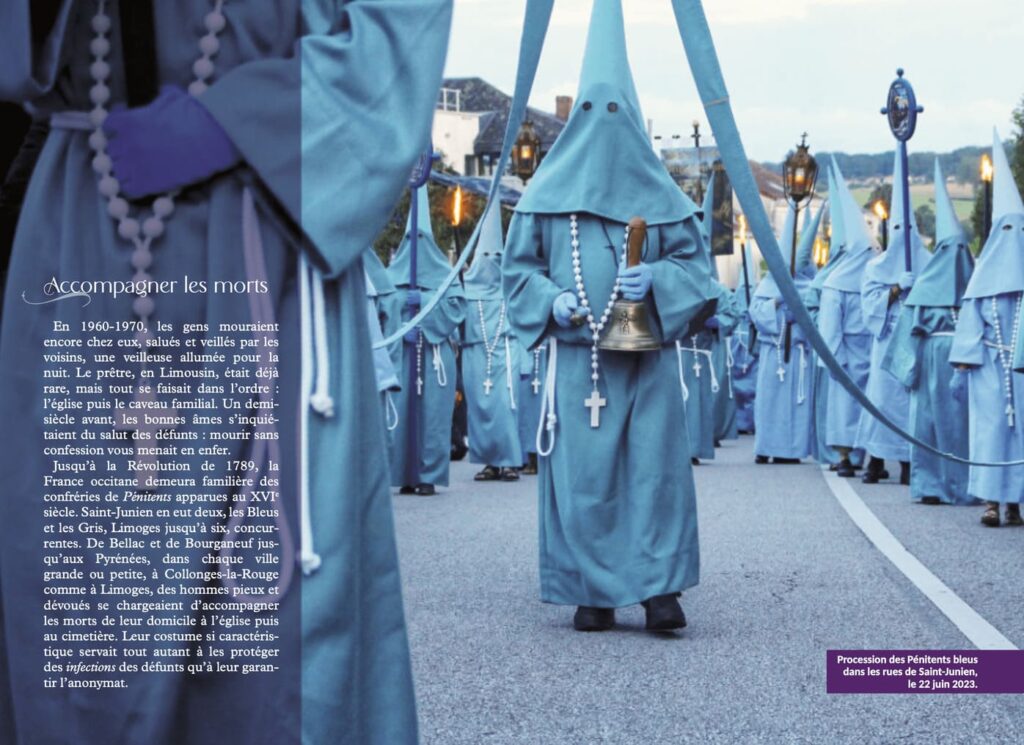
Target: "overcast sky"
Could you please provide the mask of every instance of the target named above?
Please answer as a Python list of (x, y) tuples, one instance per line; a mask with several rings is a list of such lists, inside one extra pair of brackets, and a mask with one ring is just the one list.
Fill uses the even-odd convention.
[[(748, 155), (759, 160), (780, 160), (806, 128), (813, 150), (876, 152), (892, 149), (893, 140), (879, 111), (897, 67), (904, 67), (924, 109), (911, 149), (948, 151), (962, 145), (985, 145), (991, 142), (991, 126), (996, 125), (1005, 139), (1011, 130), (1010, 113), (1024, 94), (1024, 3), (1016, 0), (705, 0), (705, 6)], [(693, 118), (704, 119), (678, 35), (669, 0), (624, 0), (630, 59), (645, 116), (654, 120), (656, 135), (689, 134)], [(446, 72), (448, 76), (480, 76), (511, 94), (525, 0), (455, 0), (455, 17)], [(557, 0), (531, 103), (551, 112), (556, 93), (575, 95), (592, 0)]]

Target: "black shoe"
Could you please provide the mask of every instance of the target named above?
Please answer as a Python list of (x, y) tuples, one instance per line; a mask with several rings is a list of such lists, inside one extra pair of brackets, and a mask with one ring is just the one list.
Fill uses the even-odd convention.
[(411, 495), (415, 493), (415, 487), (407, 485), (400, 487), (399, 492), (400, 495)]
[(487, 465), (473, 477), (475, 481), (496, 481), (501, 479), (501, 473), (498, 467)]
[(500, 472), (500, 477), (502, 481), (511, 482), (518, 481), (520, 477), (518, 470), (514, 468), (502, 468)]
[(999, 512), (999, 503), (992, 501), (986, 501), (986, 509), (981, 518), (981, 523), (988, 527), (1000, 527), (1001, 524)]
[(761, 465), (768, 464), (770, 460), (768, 456), (760, 455), (755, 455), (755, 463)]
[(530, 453), (528, 456), (528, 460), (521, 471), (525, 475), (538, 475), (538, 458), (536, 453)]
[(722, 442), (723, 441), (715, 439), (713, 445), (716, 448), (721, 448), (722, 446)]
[(869, 460), (866, 470), (862, 478), (862, 483), (869, 484), (877, 484), (880, 480), (889, 479), (889, 474), (884, 467), (884, 460), (872, 456)]
[(796, 458), (786, 458), (775, 457), (773, 460), (774, 464), (785, 465), (797, 465), (801, 463), (801, 460)]
[(1024, 525), (1024, 521), (1021, 516), (1019, 503), (1008, 503), (1005, 508), (1005, 525), (1013, 527), (1019, 527)]
[(902, 461), (900, 463), (901, 468), (900, 475), (900, 484), (906, 486), (910, 486), (911, 476), (910, 463)]
[(856, 476), (856, 469), (848, 459), (843, 459), (836, 467), (836, 475), (842, 478), (852, 478)]
[(421, 483), (416, 488), (416, 494), (420, 496), (432, 496), (436, 495), (436, 490), (433, 484)]
[(646, 612), (646, 629), (653, 631), (667, 631), (681, 629), (686, 626), (686, 618), (675, 594), (666, 594), (653, 597), (641, 603)]
[(941, 504), (941, 499), (936, 496), (923, 496), (920, 501), (922, 504), (929, 505), (937, 505)]
[(691, 457), (691, 463), (693, 466), (697, 466), (701, 465), (701, 461), (696, 457)]
[(576, 631), (591, 632), (611, 630), (615, 624), (615, 609), (580, 606), (576, 611), (573, 621), (573, 625)]

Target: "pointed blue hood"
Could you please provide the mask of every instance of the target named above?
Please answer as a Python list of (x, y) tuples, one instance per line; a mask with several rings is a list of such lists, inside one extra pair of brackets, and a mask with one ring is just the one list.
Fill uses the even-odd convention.
[[(444, 253), (436, 243), (431, 224), (428, 190), (425, 186), (416, 189), (413, 198), (418, 199), (418, 215), (417, 272), (417, 283), (420, 289), (431, 290), (438, 288), (450, 272), (452, 267)], [(410, 272), (412, 224), (412, 211), (410, 210), (404, 239), (388, 267), (388, 275), (396, 287), (408, 287), (410, 283)], [(460, 284), (456, 283), (452, 285), (456, 292), (461, 290)]]
[(991, 297), (1003, 293), (1024, 291), (1024, 202), (1016, 185), (998, 132), (994, 131), (993, 154), (992, 158), (994, 170), (993, 197), (993, 224), (991, 232), (982, 250), (964, 297), (969, 298)]
[(576, 104), (560, 136), (542, 162), (516, 209), (519, 213), (548, 214), (589, 213), (624, 224), (635, 216), (642, 216), (650, 226), (679, 222), (696, 213), (696, 207), (673, 181), (651, 146), (630, 70), (626, 49), (621, 0), (595, 0), (592, 15)]
[(820, 291), (823, 287), (826, 280), (839, 264), (845, 254), (845, 230), (839, 190), (834, 173), (829, 166), (828, 171), (829, 195), (828, 208), (829, 212), (831, 229), (829, 257), (825, 265), (817, 273), (812, 283), (812, 288)]
[(504, 246), (502, 234), (501, 211), (500, 205), (496, 203), (488, 207), (484, 216), (479, 238), (472, 263), (464, 275), (463, 280), (467, 300), (498, 300), (502, 299), (501, 278), (501, 264)]
[(876, 256), (874, 244), (868, 232), (862, 209), (857, 205), (833, 156), (832, 165), (835, 175), (839, 210), (842, 216), (845, 249), (842, 258), (824, 281), (823, 287), (848, 292), (860, 292), (862, 279), (867, 263)]
[(712, 175), (706, 186), (706, 191), (701, 209), (702, 218), (700, 227), (705, 249), (709, 259), (712, 278), (717, 281), (719, 277), (716, 258), (713, 252), (712, 237), (714, 218), (714, 190), (716, 175), (713, 171)]
[[(888, 249), (870, 260), (865, 269), (865, 276), (878, 283), (895, 285), (905, 270), (905, 237), (908, 226), (902, 224), (904, 203), (901, 185), (903, 181), (902, 159), (897, 148), (894, 166), (892, 196), (890, 210)], [(911, 204), (910, 222), (911, 251), (913, 272), (919, 276), (927, 266), (931, 258), (920, 237)]]
[(364, 252), (363, 261), (364, 273), (366, 281), (368, 297), (376, 297), (394, 293), (396, 289), (383, 263), (371, 246)]
[(932, 307), (959, 307), (974, 267), (974, 260), (967, 246), (964, 233), (955, 213), (938, 159), (935, 160), (936, 248), (928, 264), (918, 277), (905, 302), (909, 306)]
[[(808, 217), (799, 238), (796, 255), (796, 284), (801, 288), (806, 285), (813, 275), (813, 248), (824, 207), (818, 210), (816, 217)], [(755, 296), (781, 299), (781, 294), (774, 278), (771, 274), (767, 274), (758, 286)], [(791, 245), (793, 226), (796, 216), (794, 208), (790, 204), (779, 245), (784, 246)]]
[(817, 268), (814, 262), (814, 247), (825, 207), (823, 203), (812, 217), (810, 206), (806, 212), (805, 223), (798, 248), (796, 262), (797, 273), (805, 276), (812, 277), (816, 274)]

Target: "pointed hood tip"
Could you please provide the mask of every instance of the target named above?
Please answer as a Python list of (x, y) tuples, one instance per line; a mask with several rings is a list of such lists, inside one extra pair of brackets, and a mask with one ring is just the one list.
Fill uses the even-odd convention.
[(994, 223), (1004, 216), (1012, 214), (1024, 214), (1024, 200), (1015, 182), (1003, 144), (997, 129), (993, 127), (993, 149), (992, 160), (994, 172), (993, 184), (992, 219)]
[(934, 174), (935, 186), (936, 224), (936, 233), (935, 240), (936, 246), (946, 241), (962, 240), (964, 236), (963, 228), (957, 216), (947, 189), (945, 179), (939, 159), (936, 157)]
[(642, 118), (642, 112), (629, 61), (625, 33), (625, 24), (621, 0), (594, 0), (578, 90), (578, 101), (584, 100), (586, 93), (596, 86), (607, 85), (619, 90)]

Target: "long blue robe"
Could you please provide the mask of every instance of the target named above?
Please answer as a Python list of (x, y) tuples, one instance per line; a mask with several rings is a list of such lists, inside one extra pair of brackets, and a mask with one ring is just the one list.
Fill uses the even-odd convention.
[[(49, 278), (130, 280), (129, 249), (118, 236), (97, 189), (86, 132), (56, 129), (50, 134), (31, 180), (13, 253), (0, 342), (0, 421), (19, 430), (0, 451), (7, 495), (0, 530), (0, 658), (0, 741), (7, 743), (146, 743), (152, 745), (331, 743), (415, 743), (416, 722), (385, 463), (380, 456), (386, 438), (375, 389), (360, 253), (383, 224), (426, 136), (447, 43), (450, 1), (393, 4), (383, 13), (379, 3), (282, 0), (275, 3), (225, 3), (228, 26), (216, 59), (217, 77), (202, 100), (244, 155), (246, 166), (184, 191), (155, 248), (150, 274), (157, 280), (245, 280), (241, 255), (243, 183), (255, 192), (270, 306), (279, 325), (281, 500), (292, 536), (298, 536), (296, 433), (300, 348), (296, 245), (300, 245), (329, 279), (324, 285), (334, 417), (312, 416), (309, 440), (313, 533), (323, 565), (307, 578), (296, 573), (278, 614), (282, 671), (271, 676), (123, 673), (128, 690), (42, 689), (42, 476), (50, 466), (42, 457), (41, 344), (57, 320), (79, 329), (82, 321), (134, 321), (130, 298), (96, 294), (87, 306), (72, 300), (31, 307), (20, 300), (22, 291), (32, 298)], [(32, 49), (27, 0), (5, 0), (0, 11), (0, 43), (6, 55), (0, 70), (0, 98), (32, 102), (38, 113), (89, 109), (93, 3), (66, 2), (45, 48)], [(159, 82), (188, 85), (208, 0), (155, 3)], [(167, 323), (208, 323), (214, 336), (219, 323), (249, 323), (249, 295), (212, 293), (157, 297), (154, 319)], [(233, 440), (221, 462), (245, 457), (249, 447)], [(124, 100), (115, 50), (112, 101)], [(280, 227), (278, 214), (303, 230), (301, 236)], [(391, 133), (386, 145), (375, 146), (381, 128)], [(196, 568), (207, 552), (194, 550), (189, 557)], [(196, 425), (181, 428), (202, 435), (211, 428)], [(98, 569), (89, 551), (83, 570)], [(201, 459), (183, 457), (197, 474)], [(155, 619), (181, 614), (154, 609)], [(49, 610), (59, 620), (76, 613)], [(201, 580), (176, 580), (195, 589)], [(209, 475), (226, 476), (223, 466)]]
[(532, 351), (528, 351), (520, 344), (520, 354), (521, 364), (519, 374), (520, 385), (517, 411), (521, 449), (524, 456), (537, 453), (536, 438), (540, 417), (543, 389), (543, 381), (547, 362), (546, 345), (542, 344)]
[[(521, 359), (520, 344), (509, 335), (509, 322), (502, 312), (503, 300), (499, 299), (468, 300), (466, 318), (461, 343), (463, 382), (467, 408), (470, 462), (499, 467), (520, 467), (524, 462), (519, 435), (518, 415)], [(487, 344), (494, 344), (489, 378), (487, 374)], [(485, 343), (480, 317), (482, 311), (485, 321), (487, 337)], [(492, 385), (489, 394), (485, 389), (485, 382), (489, 379)], [(500, 336), (498, 325), (501, 319)]]
[[(908, 390), (882, 364), (891, 341), (902, 306), (901, 302), (890, 302), (891, 283), (881, 280), (872, 273), (870, 262), (864, 276), (861, 293), (862, 316), (866, 327), (871, 333), (870, 367), (865, 392), (869, 399), (880, 408), (902, 429), (908, 429), (910, 398)], [(870, 414), (862, 412), (856, 437), (857, 446), (865, 450), (868, 455), (886, 460), (910, 461), (910, 447), (907, 441), (882, 424)], [(889, 257), (882, 255), (871, 262)]]
[[(828, 369), (821, 365), (817, 354), (813, 353), (811, 358), (814, 404), (813, 432), (811, 455), (818, 463), (834, 464), (839, 462), (839, 455), (826, 443), (827, 421), (828, 388), (831, 377)], [(801, 297), (817, 327), (820, 307), (821, 288), (812, 283), (802, 292)]]
[[(818, 322), (819, 331), (839, 363), (861, 389), (866, 388), (870, 366), (871, 336), (863, 322), (860, 293), (825, 287), (822, 291)], [(855, 448), (862, 407), (842, 386), (830, 381), (827, 389), (826, 426), (825, 441), (829, 447)]]
[[(391, 485), (397, 487), (429, 484), (448, 486), (451, 451), (451, 432), (456, 390), (456, 363), (454, 346), (457, 342), (458, 328), (465, 318), (466, 307), (461, 286), (456, 280), (437, 307), (421, 321), (417, 341), (400, 340), (399, 378), (403, 385), (402, 390), (393, 397), (399, 416), (399, 426), (391, 433), (390, 448)], [(392, 297), (404, 322), (411, 317), (407, 306), (408, 286), (400, 287)], [(434, 296), (432, 291), (421, 288), (421, 301), (424, 306)], [(416, 458), (408, 450), (413, 436), (415, 440)], [(422, 380), (422, 391), (407, 381)], [(410, 416), (412, 401), (416, 407), (415, 415)], [(415, 425), (415, 434), (409, 431)]]
[[(699, 581), (699, 555), (695, 496), (683, 402), (678, 382), (676, 352), (669, 342), (659, 352), (629, 353), (600, 352), (599, 394), (606, 400), (597, 429), (591, 426), (591, 411), (583, 404), (591, 395), (591, 337), (587, 327), (562, 329), (550, 318), (554, 299), (573, 283), (568, 215), (516, 214), (509, 230), (503, 267), (505, 291), (516, 336), (530, 349), (546, 336), (558, 344), (548, 352), (555, 368), (554, 430), (545, 433), (545, 447), (555, 437), (550, 455), (541, 458), (538, 481), (541, 600), (558, 604), (621, 608), (656, 595), (685, 590)], [(651, 320), (663, 340), (677, 339), (711, 296), (709, 269), (695, 221), (690, 217), (682, 222), (649, 227), (645, 260), (654, 274), (649, 300)], [(579, 227), (584, 284), (598, 315), (603, 310), (617, 274), (619, 246), (610, 246), (600, 219), (581, 213)], [(608, 235), (622, 235), (623, 226), (607, 220)]]
[(715, 428), (714, 436), (716, 441), (736, 439), (737, 435), (736, 406), (734, 384), (735, 361), (732, 356), (731, 345), (731, 338), (741, 317), (741, 312), (733, 293), (725, 292), (721, 297), (716, 315), (722, 325), (719, 329), (712, 347), (712, 362), (716, 370), (716, 376), (720, 382), (720, 388), (714, 398), (713, 413)]
[[(792, 344), (789, 362), (785, 362), (784, 339), (786, 326), (783, 309), (777, 305), (774, 297), (760, 295), (751, 300), (750, 314), (757, 328), (760, 349), (755, 408), (755, 454), (773, 457), (802, 459), (812, 454), (814, 447), (814, 386), (812, 358), (808, 342), (799, 325), (794, 324), (792, 330)], [(779, 371), (783, 371), (781, 381)]]
[[(949, 363), (955, 325), (954, 312), (951, 308), (905, 306), (895, 328), (884, 365), (910, 392), (909, 424), (915, 437), (941, 450), (965, 458), (969, 456), (969, 407), (954, 399), (950, 391), (950, 384), (954, 371)], [(968, 494), (969, 467), (940, 457), (911, 445), (910, 459), (912, 464), (910, 489), (912, 498), (935, 497), (948, 504), (963, 504), (972, 501)]]
[(732, 379), (736, 409), (736, 429), (740, 432), (753, 432), (755, 428), (754, 407), (759, 360), (756, 351), (749, 348), (750, 327), (749, 313), (745, 311), (742, 315), (740, 322), (729, 341), (731, 346), (733, 362), (733, 374)]
[[(1010, 375), (1012, 403), (1017, 412), (1015, 426), (1010, 426), (1005, 411), (1009, 403), (1004, 382), (1004, 369), (999, 357), (994, 323), (997, 318), (1002, 332), (1003, 344), (1009, 346), (1021, 292), (986, 297), (965, 299), (960, 312), (948, 361), (955, 365), (970, 365), (968, 382), (970, 419), (970, 459), (984, 461), (1011, 461), (1024, 459), (1024, 405), (1024, 376), (1014, 373)], [(997, 468), (971, 466), (967, 491), (972, 498), (1005, 503), (1021, 502), (1024, 497), (1024, 466)], [(1008, 348), (1005, 356), (1012, 366), (1013, 350)]]

